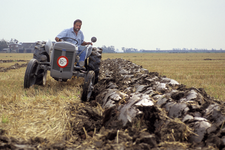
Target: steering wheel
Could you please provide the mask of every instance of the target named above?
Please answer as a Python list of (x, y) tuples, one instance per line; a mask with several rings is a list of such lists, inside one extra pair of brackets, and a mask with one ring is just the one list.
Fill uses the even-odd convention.
[(75, 43), (78, 44), (78, 41), (76, 39), (69, 37), (63, 37), (59, 39), (63, 39), (65, 42), (67, 39), (71, 39), (77, 42)]

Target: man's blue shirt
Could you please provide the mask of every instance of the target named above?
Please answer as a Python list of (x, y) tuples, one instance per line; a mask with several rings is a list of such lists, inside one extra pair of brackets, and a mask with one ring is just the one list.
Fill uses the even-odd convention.
[[(84, 39), (84, 36), (82, 31), (80, 30), (79, 29), (77, 36), (76, 34), (73, 29), (74, 28), (68, 28), (70, 29), (66, 29), (62, 31), (62, 32), (57, 35), (58, 38), (69, 37), (77, 40), (78, 42), (77, 46), (79, 46), (83, 43)], [(76, 41), (75, 41), (71, 39), (67, 39), (64, 41), (72, 42), (70, 43), (76, 44)]]

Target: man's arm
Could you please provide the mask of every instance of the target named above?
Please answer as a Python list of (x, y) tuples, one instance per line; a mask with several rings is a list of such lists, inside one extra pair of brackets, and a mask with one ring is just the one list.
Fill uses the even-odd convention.
[[(82, 31), (80, 31), (80, 34), (81, 34), (81, 41), (82, 43), (80, 44), (83, 46), (90, 44), (90, 45), (93, 45), (92, 42), (86, 42), (84, 41), (84, 36)], [(82, 41), (83, 41), (83, 42)]]
[(62, 40), (59, 38), (66, 37), (67, 33), (70, 29), (66, 29), (64, 30), (58, 34), (55, 38), (55, 40), (58, 42)]

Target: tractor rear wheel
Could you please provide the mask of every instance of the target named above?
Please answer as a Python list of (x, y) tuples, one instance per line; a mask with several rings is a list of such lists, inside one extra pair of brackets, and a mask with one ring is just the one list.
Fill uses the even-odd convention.
[(93, 48), (92, 51), (91, 55), (89, 57), (89, 61), (88, 68), (89, 70), (93, 70), (95, 73), (95, 80), (94, 84), (96, 84), (98, 82), (98, 78), (100, 66), (102, 55), (101, 56), (102, 52), (102, 49), (100, 48)]
[(28, 88), (33, 85), (34, 85), (36, 81), (36, 77), (35, 73), (38, 66), (38, 61), (35, 59), (31, 59), (28, 64), (26, 70), (24, 78), (24, 88)]
[(93, 90), (94, 90), (95, 74), (95, 72), (91, 70), (91, 72), (90, 70), (84, 80), (83, 91), (81, 99), (83, 101), (89, 101)]

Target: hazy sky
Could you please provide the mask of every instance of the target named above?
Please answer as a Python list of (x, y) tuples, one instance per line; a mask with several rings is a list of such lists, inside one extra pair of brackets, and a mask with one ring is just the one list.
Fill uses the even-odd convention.
[(81, 29), (84, 33), (85, 41), (90, 41), (92, 36), (96, 36), (98, 40), (94, 45), (97, 46), (114, 46), (119, 49), (122, 47), (151, 50), (158, 48), (162, 50), (176, 48), (189, 48), (225, 49), (225, 0), (0, 0), (0, 39), (10, 40), (12, 37), (22, 42), (34, 42), (38, 40), (54, 40), (55, 36), (64, 29), (72, 27), (74, 20), (78, 18), (82, 20), (83, 24)]

